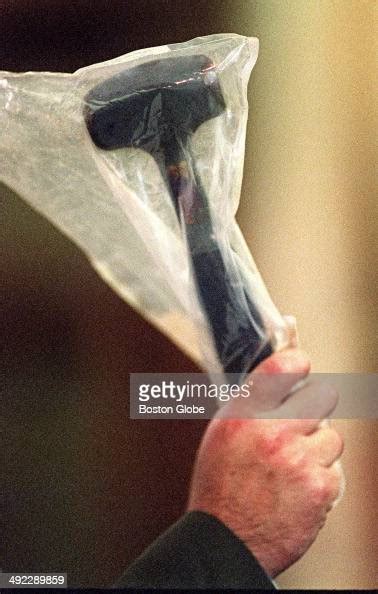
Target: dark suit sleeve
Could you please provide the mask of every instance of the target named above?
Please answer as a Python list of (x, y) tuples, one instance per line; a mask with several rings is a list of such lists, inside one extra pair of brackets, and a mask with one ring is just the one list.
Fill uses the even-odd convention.
[(271, 581), (243, 543), (222, 523), (212, 516), (202, 512), (189, 512), (157, 539), (127, 570), (116, 586), (126, 588), (178, 588), (195, 589), (199, 588), (216, 589), (274, 589)]

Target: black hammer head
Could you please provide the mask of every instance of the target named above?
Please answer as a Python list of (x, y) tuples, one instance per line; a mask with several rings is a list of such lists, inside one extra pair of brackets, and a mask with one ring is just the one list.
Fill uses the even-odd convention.
[(185, 138), (190, 135), (204, 122), (221, 114), (226, 109), (214, 64), (208, 57), (201, 55), (181, 57), (172, 57), (151, 61), (122, 72), (93, 88), (85, 98), (84, 114), (88, 130), (94, 143), (102, 149), (116, 149), (126, 147), (137, 147), (152, 152), (169, 141), (172, 134)]

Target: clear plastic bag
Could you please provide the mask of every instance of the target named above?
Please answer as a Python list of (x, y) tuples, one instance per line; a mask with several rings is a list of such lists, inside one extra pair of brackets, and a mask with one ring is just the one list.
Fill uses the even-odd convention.
[(76, 243), (85, 253), (97, 271), (114, 290), (210, 373), (236, 373), (241, 377), (272, 351), (285, 347), (291, 340), (289, 322), (280, 315), (270, 298), (235, 220), (241, 189), (247, 116), (247, 83), (258, 54), (258, 40), (231, 34), (198, 38), (186, 43), (147, 49), (78, 70), (74, 74), (35, 72), (17, 74), (0, 71), (0, 178)]

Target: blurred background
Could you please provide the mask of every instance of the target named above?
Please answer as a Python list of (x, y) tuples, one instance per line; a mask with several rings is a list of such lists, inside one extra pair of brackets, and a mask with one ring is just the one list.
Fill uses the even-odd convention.
[[(238, 219), (271, 294), (280, 311), (297, 317), (302, 347), (309, 352), (316, 372), (377, 372), (377, 302), (378, 212), (374, 166), (376, 158), (375, 131), (376, 126), (374, 65), (377, 47), (377, 3), (373, 0), (208, 0), (187, 2), (182, 0), (79, 0), (72, 4), (62, 0), (0, 1), (0, 70), (72, 70), (143, 47), (181, 41), (215, 32), (235, 32), (260, 38), (260, 55), (250, 83), (250, 110), (243, 191)], [(67, 571), (71, 586), (109, 586), (148, 543), (184, 511), (192, 462), (206, 423), (190, 421), (129, 421), (128, 416), (128, 373), (195, 371), (194, 365), (118, 298), (91, 269), (85, 258), (73, 245), (10, 190), (0, 186), (1, 231), (0, 358), (2, 416), (8, 425), (2, 452), (2, 540), (0, 566), (4, 571)], [(347, 483), (346, 494), (306, 557), (277, 579), (282, 588), (373, 588), (377, 586), (377, 421), (336, 421), (347, 442), (344, 460)]]

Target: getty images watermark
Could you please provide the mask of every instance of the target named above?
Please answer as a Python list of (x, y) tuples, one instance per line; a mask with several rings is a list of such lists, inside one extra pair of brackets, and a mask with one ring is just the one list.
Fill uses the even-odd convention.
[[(244, 382), (239, 384), (240, 377), (227, 375), (227, 382), (224, 376), (212, 376), (211, 380), (206, 374), (161, 374), (130, 374), (130, 418), (138, 419), (211, 419), (220, 407), (231, 403), (233, 413), (240, 418), (255, 416), (271, 418), (295, 418), (299, 407), (294, 407), (292, 416), (288, 406), (273, 408), (267, 405), (266, 412), (260, 396), (265, 393), (261, 388), (265, 383), (262, 373), (255, 380), (250, 376), (245, 378)], [(308, 391), (315, 382), (329, 383), (340, 393), (339, 403), (332, 415), (333, 418), (378, 418), (378, 374), (325, 374), (317, 373), (311, 375), (306, 379)], [(310, 418), (317, 418), (316, 400), (312, 399), (312, 410), (304, 409), (304, 414)], [(319, 391), (319, 409), (322, 409), (321, 396), (323, 392)], [(294, 382), (287, 381), (282, 383), (292, 386)], [(258, 381), (260, 387), (256, 386)]]
[(240, 385), (237, 382), (237, 375), (234, 380), (229, 377), (226, 384), (223, 377), (209, 379), (205, 374), (131, 374), (130, 389), (130, 408), (131, 418), (211, 418), (219, 406), (232, 400), (249, 398), (253, 383), (251, 379)]

